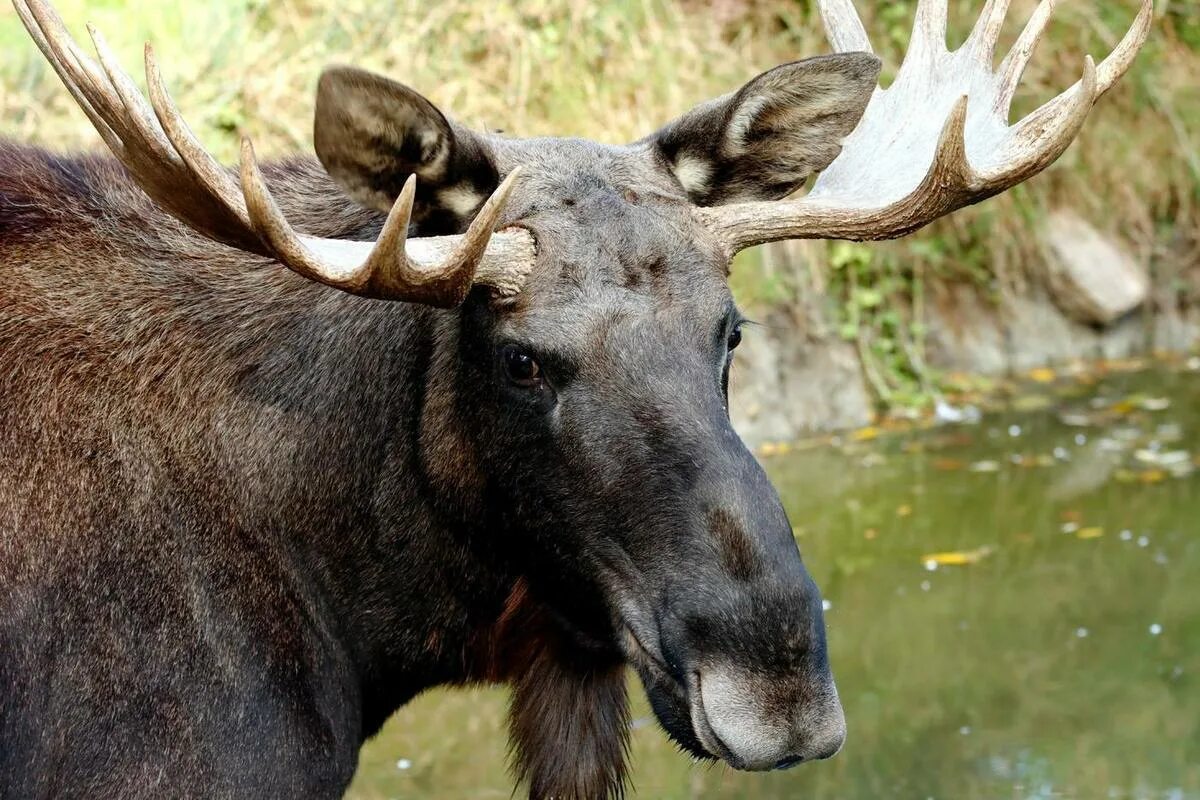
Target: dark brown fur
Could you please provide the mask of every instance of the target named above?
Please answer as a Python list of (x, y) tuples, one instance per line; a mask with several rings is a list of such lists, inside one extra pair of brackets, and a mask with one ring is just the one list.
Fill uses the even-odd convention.
[[(697, 199), (774, 195), (836, 154), (836, 140), (857, 118), (874, 59), (846, 55), (783, 67), (641, 142), (622, 147), (565, 139), (513, 140), (469, 134), (409, 89), (340, 72), (359, 94), (323, 89), (318, 115), (337, 135), (316, 137), (341, 184), (305, 158), (267, 167), (267, 180), (286, 217), (304, 234), (370, 241), (403, 174), (372, 174), (378, 164), (427, 177), (412, 233), (462, 231), (487, 191), (519, 164), (527, 168), (500, 221), (524, 226), (537, 238), (538, 262), (522, 293), (507, 301), (478, 286), (459, 308), (445, 310), (352, 297), (195, 234), (152, 204), (114, 161), (0, 143), (0, 797), (337, 797), (350, 782), (361, 744), (412, 696), (434, 685), (509, 682), (513, 771), (535, 800), (619, 797), (624, 792), (628, 722), (623, 665), (633, 664), (666, 731), (690, 754), (762, 770), (830, 755), (841, 741), (840, 713), (826, 659), (820, 597), (802, 566), (782, 504), (729, 424), (725, 389), (738, 315), (726, 283), (727, 255), (692, 212)], [(821, 111), (809, 140), (776, 130), (811, 77), (803, 108)], [(523, 384), (505, 370), (511, 349), (532, 353), (544, 379)], [(753, 139), (758, 155), (732, 153)]]

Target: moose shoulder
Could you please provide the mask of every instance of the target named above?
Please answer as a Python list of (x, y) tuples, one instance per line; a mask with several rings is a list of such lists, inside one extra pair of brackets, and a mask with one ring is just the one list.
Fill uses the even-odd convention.
[[(1066, 149), (1096, 99), (1126, 71), (1148, 30), (1149, 0), (1122, 45), (1063, 95), (1010, 128), (1007, 105), (1048, 15), (1039, 10), (1011, 55), (993, 72), (992, 53), (1007, 2), (992, 0), (964, 48), (944, 50), (945, 2), (921, 2), (910, 57), (887, 92), (875, 87), (879, 65), (848, 0), (820, 2), (837, 54), (782, 65), (625, 147), (568, 139), (514, 140), (470, 132), (409, 88), (348, 67), (327, 70), (318, 87), (315, 140), (319, 157), (259, 166), (247, 141), (238, 175), (215, 163), (189, 134), (147, 53), (148, 104), (94, 33), (100, 63), (82, 53), (45, 0), (13, 0), (21, 20), (116, 157), (62, 157), (13, 143), (0, 144), (0, 789), (2, 797), (338, 797), (350, 783), (360, 745), (411, 696), (435, 684), (510, 683), (514, 773), (534, 798), (614, 798), (625, 792), (626, 665), (635, 667), (662, 727), (686, 752), (744, 769), (774, 769), (833, 755), (846, 732), (826, 653), (821, 605), (775, 491), (729, 425), (725, 390), (742, 323), (725, 278), (734, 252), (781, 237), (896, 237), (1035, 175)], [(803, 200), (780, 200), (821, 172)]]

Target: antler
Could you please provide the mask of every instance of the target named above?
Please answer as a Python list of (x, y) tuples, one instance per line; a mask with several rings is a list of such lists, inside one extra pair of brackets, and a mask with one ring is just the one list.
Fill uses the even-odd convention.
[(519, 292), (534, 262), (534, 241), (524, 229), (492, 233), (520, 171), (515, 168), (481, 208), (465, 235), (406, 239), (415, 192), (415, 176), (408, 178), (375, 243), (325, 239), (298, 234), (283, 216), (267, 188), (249, 140), (242, 139), (241, 185), (202, 147), (181, 116), (165, 88), (151, 46), (146, 46), (145, 63), (150, 105), (123, 71), (100, 34), (88, 26), (100, 60), (99, 66), (78, 47), (51, 6), (42, 0), (13, 0), (18, 14), (36, 43), (101, 136), (147, 194), (169, 213), (205, 236), (242, 250), (272, 258), (307, 278), (357, 295), (451, 307), (461, 302), (475, 282), (510, 295)]
[[(997, 70), (991, 69), (994, 51), (1010, 0), (987, 0), (981, 18), (963, 47), (952, 53), (945, 48), (947, 0), (920, 0), (908, 52), (893, 84), (887, 90), (877, 87), (860, 123), (846, 141), (839, 157), (821, 174), (808, 195), (796, 201), (748, 203), (700, 209), (698, 213), (733, 252), (756, 244), (785, 239), (822, 238), (873, 240), (901, 237), (952, 211), (983, 200), (1033, 177), (1055, 161), (1075, 138), (1094, 103), (1126, 72), (1148, 35), (1152, 19), (1152, 0), (1145, 0), (1132, 27), (1107, 59), (1097, 66), (1086, 56), (1081, 81), (1013, 126), (1007, 124), (1010, 105), (1020, 79), (1057, 2), (1042, 0), (1013, 48)], [(833, 49), (871, 51), (871, 46), (851, 0), (818, 0)]]

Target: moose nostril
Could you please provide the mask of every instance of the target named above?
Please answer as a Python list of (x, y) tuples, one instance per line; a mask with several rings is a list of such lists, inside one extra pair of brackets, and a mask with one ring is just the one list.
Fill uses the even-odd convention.
[(800, 756), (793, 756), (791, 757), (785, 758), (776, 763), (773, 769), (778, 770), (786, 770), (803, 763), (805, 759)]

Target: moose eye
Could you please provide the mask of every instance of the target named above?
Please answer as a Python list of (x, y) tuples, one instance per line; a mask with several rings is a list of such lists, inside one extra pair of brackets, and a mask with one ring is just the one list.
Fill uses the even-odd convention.
[(502, 360), (507, 378), (514, 384), (524, 387), (534, 387), (541, 383), (541, 369), (537, 361), (533, 357), (516, 345), (506, 345), (502, 351)]
[(742, 340), (742, 327), (740, 323), (732, 328), (728, 337), (727, 346), (728, 351), (733, 351), (739, 346)]

